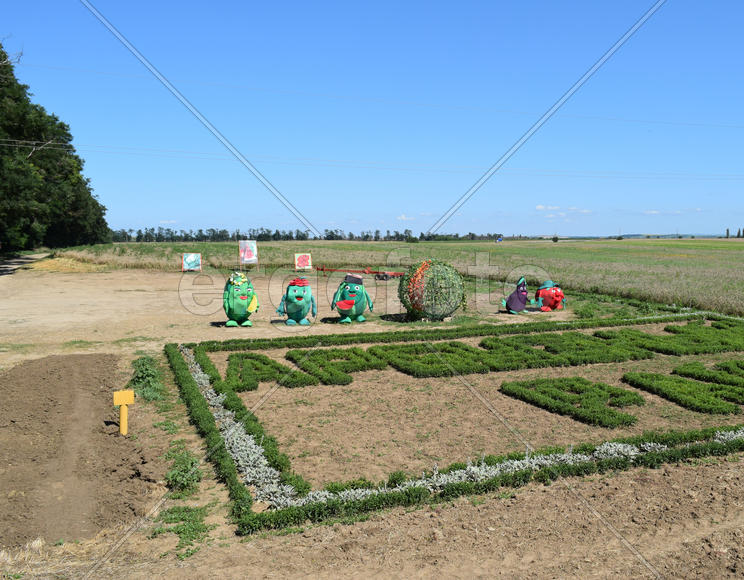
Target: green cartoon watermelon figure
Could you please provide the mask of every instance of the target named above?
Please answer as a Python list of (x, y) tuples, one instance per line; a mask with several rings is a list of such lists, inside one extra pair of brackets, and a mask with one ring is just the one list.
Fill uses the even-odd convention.
[(278, 314), (287, 316), (286, 325), (308, 325), (311, 323), (306, 317), (311, 313), (314, 318), (317, 314), (317, 307), (315, 298), (312, 294), (311, 288), (307, 279), (303, 277), (299, 277), (290, 282), (277, 310)]
[(336, 309), (341, 317), (339, 323), (350, 323), (353, 319), (358, 322), (362, 322), (366, 320), (363, 313), (368, 306), (371, 313), (373, 309), (373, 303), (363, 284), (362, 277), (351, 274), (347, 274), (344, 280), (337, 290), (331, 305), (331, 310)]
[(238, 272), (233, 272), (225, 285), (223, 296), (223, 307), (229, 320), (226, 322), (226, 326), (234, 327), (239, 326), (252, 326), (252, 322), (248, 319), (252, 313), (258, 311), (259, 305), (257, 297), (250, 281), (245, 274)]

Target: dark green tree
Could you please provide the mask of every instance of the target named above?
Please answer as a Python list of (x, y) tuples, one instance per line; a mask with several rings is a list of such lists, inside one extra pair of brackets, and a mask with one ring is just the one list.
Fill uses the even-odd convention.
[(110, 232), (104, 217), (105, 209), (92, 193), (89, 181), (82, 174), (83, 162), (71, 144), (72, 136), (68, 126), (41, 106), (31, 102), (27, 86), (19, 83), (15, 76), (12, 61), (0, 44), (0, 239), (3, 251), (29, 249), (42, 245), (54, 247), (98, 243), (110, 239)]

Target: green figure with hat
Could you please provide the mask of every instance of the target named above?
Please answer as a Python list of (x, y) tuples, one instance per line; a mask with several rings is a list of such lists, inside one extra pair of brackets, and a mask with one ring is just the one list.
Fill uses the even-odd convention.
[(353, 319), (358, 322), (362, 322), (366, 320), (363, 314), (368, 307), (371, 313), (373, 309), (373, 304), (369, 295), (364, 286), (362, 277), (354, 274), (347, 274), (339, 286), (335, 294), (331, 306), (331, 310), (336, 309), (341, 317), (339, 323), (351, 323)]
[(310, 321), (307, 317), (311, 312), (313, 317), (317, 317), (317, 305), (308, 280), (303, 277), (298, 277), (290, 282), (277, 310), (278, 314), (287, 316), (286, 325), (309, 325)]

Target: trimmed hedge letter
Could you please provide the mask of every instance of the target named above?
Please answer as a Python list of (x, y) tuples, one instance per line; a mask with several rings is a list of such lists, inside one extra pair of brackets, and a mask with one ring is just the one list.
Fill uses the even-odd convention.
[(320, 380), (323, 384), (332, 385), (345, 385), (352, 382), (352, 378), (348, 373), (375, 369), (380, 370), (386, 368), (387, 363), (374, 355), (357, 347), (339, 348), (308, 350), (290, 350), (284, 355), (287, 359), (293, 361), (302, 369)]
[(259, 382), (271, 382), (275, 381), (288, 388), (299, 387), (318, 384), (318, 379), (301, 371), (287, 367), (271, 359), (265, 355), (256, 353), (234, 353), (229, 356), (227, 369), (224, 383), (226, 387), (236, 391), (242, 391), (257, 390)]
[(491, 370), (485, 351), (457, 342), (447, 342), (445, 343), (423, 343), (379, 346), (369, 347), (368, 352), (384, 360), (399, 371), (414, 377), (427, 377), (450, 376), (461, 374), (487, 373)]
[(715, 364), (713, 369), (709, 369), (699, 362), (692, 362), (686, 363), (674, 369), (674, 374), (710, 383), (716, 383), (724, 385), (731, 385), (737, 387), (744, 388), (744, 360), (732, 360)]
[(620, 341), (604, 340), (598, 337), (578, 332), (565, 332), (560, 334), (553, 333), (522, 337), (524, 342), (533, 346), (543, 346), (546, 351), (562, 358), (571, 366), (600, 363), (621, 362), (648, 358), (652, 358), (654, 354), (646, 350)]
[(488, 351), (484, 358), (488, 363), (492, 371), (497, 372), (501, 371), (562, 366), (570, 365), (566, 359), (544, 350), (534, 348), (524, 341), (522, 337), (514, 337), (506, 338), (490, 337), (482, 340), (479, 345)]
[(592, 383), (584, 378), (541, 379), (503, 383), (500, 388), (503, 393), (554, 413), (565, 415), (582, 422), (609, 428), (631, 425), (638, 420), (635, 416), (617, 411), (609, 407), (623, 407), (631, 405), (642, 405), (646, 402), (640, 395), (628, 390), (600, 383)]
[(660, 396), (690, 410), (712, 414), (737, 414), (742, 412), (739, 404), (744, 404), (744, 388), (735, 386), (701, 382), (678, 376), (672, 376), (653, 373), (645, 373), (635, 372), (626, 374), (622, 377), (623, 381), (637, 388), (642, 389)]

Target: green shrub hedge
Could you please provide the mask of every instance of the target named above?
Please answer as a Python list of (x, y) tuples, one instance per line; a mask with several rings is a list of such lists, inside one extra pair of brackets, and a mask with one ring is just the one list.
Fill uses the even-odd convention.
[(714, 365), (713, 369), (709, 369), (699, 362), (692, 362), (686, 363), (676, 368), (672, 373), (682, 376), (706, 382), (733, 386), (744, 388), (744, 360), (736, 360), (718, 363)]
[(609, 428), (632, 425), (638, 420), (635, 416), (617, 411), (609, 407), (623, 407), (631, 405), (642, 405), (646, 402), (640, 395), (628, 390), (600, 383), (593, 383), (585, 379), (577, 378), (542, 379), (501, 383), (500, 391), (505, 394), (524, 401), (551, 412), (569, 416), (581, 422)]
[[(280, 349), (284, 348), (293, 349), (349, 345), (356, 344), (434, 341), (474, 337), (516, 335), (556, 331), (562, 331), (629, 326), (644, 324), (714, 319), (713, 315), (696, 314), (647, 317), (641, 320), (612, 318), (608, 319), (564, 322), (544, 321), (529, 323), (499, 324), (485, 324), (469, 327), (440, 328), (425, 330), (421, 329), (372, 333), (349, 333), (314, 336), (293, 336), (268, 339), (233, 339), (222, 341), (206, 341), (199, 343), (198, 347), (208, 352), (223, 351), (238, 351)], [(197, 345), (184, 345), (193, 347)]]
[(285, 387), (290, 388), (301, 387), (318, 384), (317, 378), (299, 370), (290, 368), (277, 362), (262, 354), (250, 353), (233, 353), (228, 356), (228, 365), (224, 382), (226, 388), (231, 388), (236, 391), (257, 390), (259, 382), (276, 382)]
[(365, 351), (357, 347), (342, 349), (336, 348), (317, 350), (291, 350), (286, 353), (285, 357), (296, 364), (314, 378), (316, 383), (318, 378), (323, 384), (332, 385), (343, 385), (351, 383), (353, 379), (348, 373), (377, 369), (381, 370), (387, 367), (387, 363), (370, 352)]
[(451, 376), (461, 374), (486, 373), (491, 370), (491, 366), (484, 360), (487, 354), (483, 351), (459, 342), (448, 342), (444, 343), (423, 343), (396, 345), (376, 346), (370, 347), (368, 352), (385, 361), (391, 366), (404, 373), (416, 377), (432, 377)]
[(233, 502), (232, 511), (234, 517), (239, 518), (251, 512), (252, 497), (248, 490), (239, 477), (233, 460), (226, 448), (213, 416), (207, 404), (191, 374), (183, 357), (175, 344), (167, 344), (164, 349), (165, 353), (175, 377), (182, 399), (187, 407), (190, 420), (204, 440), (207, 447), (207, 458), (213, 465), (218, 478), (227, 486), (230, 498)]
[[(398, 506), (407, 506), (430, 501), (449, 501), (461, 496), (490, 493), (505, 487), (516, 488), (523, 486), (533, 480), (547, 484), (561, 477), (585, 476), (595, 473), (627, 470), (637, 466), (656, 468), (664, 464), (680, 462), (689, 459), (711, 456), (721, 456), (744, 451), (744, 440), (738, 439), (723, 443), (701, 440), (700, 437), (712, 437), (716, 431), (740, 429), (741, 425), (737, 426), (679, 432), (660, 433), (653, 432), (640, 436), (614, 440), (639, 445), (645, 442), (662, 442), (666, 445), (681, 445), (673, 448), (646, 453), (633, 458), (617, 457), (573, 464), (559, 464), (536, 471), (526, 470), (501, 475), (479, 482), (464, 481), (447, 484), (436, 495), (423, 488), (417, 487), (371, 496), (364, 499), (344, 502), (337, 500), (257, 513), (248, 513), (238, 520), (238, 535), (249, 535), (262, 530), (301, 526), (334, 518), (359, 516), (365, 513)], [(577, 452), (590, 454), (596, 447), (592, 445), (575, 447)], [(523, 459), (525, 454), (515, 454), (509, 459)], [(403, 482), (405, 478), (395, 477), (395, 485)]]
[(736, 414), (741, 413), (740, 404), (744, 403), (744, 389), (734, 386), (700, 382), (683, 377), (649, 373), (632, 372), (624, 375), (621, 380), (632, 386), (660, 396), (690, 410), (712, 414)]

